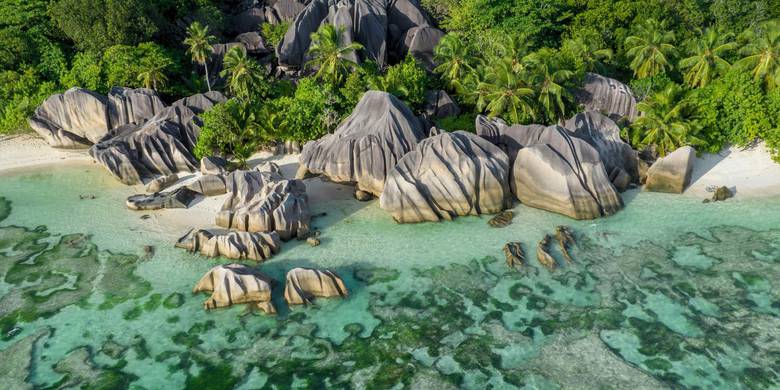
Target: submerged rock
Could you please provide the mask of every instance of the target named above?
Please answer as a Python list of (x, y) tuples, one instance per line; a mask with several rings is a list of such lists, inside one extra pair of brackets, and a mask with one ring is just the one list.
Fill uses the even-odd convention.
[(198, 194), (186, 188), (182, 187), (170, 192), (160, 192), (149, 195), (145, 194), (134, 195), (127, 198), (126, 205), (129, 209), (136, 210), (153, 210), (167, 208), (167, 209), (176, 208), (188, 208), (190, 204)]
[(270, 171), (248, 170), (237, 170), (227, 176), (227, 187), (229, 194), (216, 218), (216, 222), (218, 226), (252, 232), (267, 232), (276, 231), (282, 240), (288, 240), (294, 237), (306, 237), (309, 232), (311, 218), (305, 184), (299, 179), (288, 180), (283, 178), (275, 165), (272, 165)]
[(217, 308), (228, 307), (235, 304), (248, 303), (262, 310), (268, 314), (275, 314), (276, 310), (271, 301), (271, 287), (273, 280), (256, 270), (240, 264), (228, 264), (215, 266), (203, 276), (193, 289), (193, 293), (204, 292), (212, 292), (211, 297), (204, 302), (204, 308), (208, 310)]
[(586, 142), (577, 138), (573, 138), (566, 129), (556, 126), (544, 128), (524, 126), (513, 126), (506, 131), (518, 130), (512, 135), (514, 140), (524, 147), (518, 151), (513, 167), (512, 187), (517, 198), (526, 205), (555, 212), (577, 219), (591, 219), (611, 215), (623, 208), (623, 201), (611, 183), (597, 151)]
[(390, 173), (380, 198), (380, 207), (390, 213), (397, 222), (404, 223), (428, 221), (451, 220), (457, 216), (498, 213), (508, 206), (511, 195), (508, 184), (509, 166), (509, 158), (503, 151), (486, 140), (474, 134), (462, 131), (443, 133), (423, 140), (416, 149), (407, 153)]
[(154, 193), (159, 192), (169, 187), (174, 184), (178, 181), (178, 175), (174, 173), (169, 175), (160, 176), (147, 183), (145, 189), (147, 193)]
[(425, 132), (419, 120), (405, 104), (389, 93), (378, 91), (367, 91), (351, 114), (336, 130), (333, 134), (329, 134), (318, 140), (309, 142), (304, 145), (300, 160), (301, 165), (297, 178), (303, 178), (306, 173), (321, 174), (336, 182), (343, 183), (356, 183), (357, 189), (380, 196), (384, 187), (386, 178), (400, 158), (415, 148), (417, 143), (425, 137)]
[(72, 88), (61, 94), (56, 94), (49, 97), (35, 111), (28, 121), (31, 128), (42, 137), (43, 137), (50, 146), (65, 148), (86, 148), (102, 139), (109, 133), (109, 120), (107, 104), (107, 98), (96, 93), (82, 88)]
[(347, 297), (348, 292), (341, 278), (334, 273), (328, 270), (321, 270), (306, 268), (294, 268), (287, 273), (284, 297), (288, 305), (311, 304), (315, 297)]
[(192, 230), (178, 240), (175, 246), (193, 252), (198, 252), (204, 256), (213, 257), (223, 256), (230, 259), (246, 259), (260, 261), (269, 259), (280, 250), (281, 244), (280, 238), (276, 232), (264, 233), (259, 232), (253, 233), (241, 231), (231, 231), (219, 229), (201, 229), (199, 230)]
[(568, 251), (571, 246), (575, 244), (574, 234), (568, 226), (558, 226), (555, 230), (555, 237), (559, 244), (559, 247), (565, 259), (568, 263), (572, 263), (573, 261)]
[(666, 156), (658, 159), (647, 171), (647, 177), (644, 189), (647, 191), (671, 193), (682, 193), (688, 185), (690, 181), (695, 157), (695, 150), (689, 146), (683, 146)]
[(620, 138), (620, 129), (614, 121), (598, 112), (594, 111), (588, 111), (577, 114), (565, 122), (565, 127), (571, 132), (572, 136), (582, 139), (592, 146), (597, 150), (611, 181), (615, 187), (624, 191), (628, 185), (625, 181), (639, 183), (639, 174), (637, 166), (637, 154), (630, 146)]
[(593, 73), (587, 73), (585, 77), (583, 88), (575, 94), (578, 103), (582, 104), (587, 111), (593, 111), (604, 112), (611, 118), (615, 120), (622, 118), (632, 121), (638, 116), (636, 105), (637, 103), (629, 87), (617, 80), (609, 78)]
[(522, 243), (518, 242), (510, 242), (504, 245), (503, 250), (506, 258), (506, 262), (509, 267), (515, 269), (522, 268), (527, 265), (524, 251), (522, 247)]
[(545, 237), (538, 243), (537, 248), (537, 259), (542, 266), (546, 267), (550, 271), (554, 271), (557, 267), (557, 263), (549, 252), (549, 247), (551, 236), (546, 234)]
[(498, 228), (502, 228), (510, 225), (514, 217), (514, 212), (511, 210), (506, 210), (499, 213), (493, 217), (488, 221), (488, 225), (492, 227)]

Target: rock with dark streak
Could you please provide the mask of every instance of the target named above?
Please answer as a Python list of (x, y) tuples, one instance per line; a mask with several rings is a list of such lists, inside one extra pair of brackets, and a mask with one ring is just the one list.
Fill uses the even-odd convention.
[(519, 269), (524, 267), (527, 265), (524, 251), (520, 242), (510, 242), (504, 245), (503, 250), (506, 258), (506, 262), (509, 267), (513, 269)]
[(192, 230), (178, 240), (175, 246), (193, 252), (197, 252), (208, 257), (216, 257), (221, 256), (231, 259), (246, 259), (258, 261), (265, 261), (280, 251), (281, 242), (277, 232), (263, 233), (253, 233), (241, 231), (230, 231), (222, 229), (201, 229), (199, 230)]
[(514, 212), (511, 210), (506, 210), (497, 214), (488, 221), (488, 225), (492, 227), (498, 228), (502, 228), (510, 225), (514, 217)]
[(145, 189), (147, 193), (154, 193), (159, 192), (169, 187), (174, 184), (178, 181), (178, 175), (174, 173), (174, 174), (160, 176), (147, 183)]
[(217, 175), (209, 174), (200, 176), (197, 180), (187, 185), (187, 188), (204, 196), (213, 196), (225, 194), (227, 191), (226, 180), (223, 175)]
[(115, 129), (127, 125), (141, 125), (160, 113), (166, 106), (159, 97), (156, 92), (150, 89), (142, 88), (135, 89), (120, 87), (113, 87), (108, 94), (108, 111), (111, 129)]
[(109, 133), (109, 120), (107, 102), (107, 98), (89, 90), (78, 88), (72, 88), (61, 94), (55, 94), (46, 99), (34, 112), (28, 121), (31, 128), (42, 137), (51, 146), (63, 148), (86, 148), (102, 139)]
[(127, 198), (126, 205), (129, 209), (136, 210), (154, 210), (168, 208), (188, 208), (197, 195), (196, 193), (183, 187), (170, 192), (160, 192), (149, 195), (145, 194), (134, 195)]
[(204, 292), (209, 292), (213, 293), (204, 303), (205, 310), (227, 307), (237, 304), (249, 304), (269, 314), (275, 314), (276, 310), (271, 301), (272, 280), (259, 271), (240, 264), (229, 264), (215, 266), (203, 276), (193, 289), (193, 293)]
[(339, 297), (344, 298), (348, 296), (348, 292), (341, 278), (334, 273), (328, 270), (321, 270), (306, 268), (294, 268), (287, 273), (284, 294), (286, 302), (290, 305), (311, 304), (315, 297), (320, 298)]
[(557, 263), (549, 252), (549, 247), (551, 239), (551, 235), (545, 235), (545, 237), (538, 243), (537, 248), (537, 259), (542, 266), (546, 267), (550, 271), (554, 271), (557, 267)]
[(575, 244), (574, 234), (571, 229), (567, 226), (558, 226), (555, 230), (555, 237), (559, 244), (559, 248), (565, 259), (568, 263), (572, 263), (573, 261), (569, 253), (569, 248)]
[(618, 120), (622, 118), (632, 121), (638, 117), (636, 100), (632, 92), (628, 86), (614, 79), (609, 78), (593, 73), (587, 73), (585, 77), (583, 88), (576, 92), (575, 96), (579, 104), (583, 105), (585, 110), (602, 112), (614, 120)]

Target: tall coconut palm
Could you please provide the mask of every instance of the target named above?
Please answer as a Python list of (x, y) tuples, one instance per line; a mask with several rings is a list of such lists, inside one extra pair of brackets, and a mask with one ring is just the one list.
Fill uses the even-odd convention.
[(741, 38), (747, 41), (740, 51), (745, 57), (734, 64), (750, 69), (755, 79), (761, 81), (767, 89), (772, 89), (780, 84), (780, 20), (771, 20), (760, 25), (757, 31), (751, 30), (746, 31)]
[(246, 100), (250, 95), (251, 91), (263, 80), (263, 71), (257, 62), (247, 56), (246, 52), (243, 46), (233, 46), (226, 54), (223, 60), (223, 69), (219, 76), (226, 77), (229, 90), (235, 96)]
[(569, 52), (574, 56), (576, 60), (580, 62), (586, 72), (592, 72), (605, 73), (605, 69), (604, 62), (612, 59), (614, 53), (610, 48), (602, 49), (590, 42), (585, 41), (581, 36), (577, 38), (565, 40), (562, 46), (562, 50)]
[(676, 50), (674, 45), (675, 37), (673, 32), (667, 30), (666, 22), (659, 22), (654, 19), (649, 19), (637, 27), (635, 34), (627, 37), (624, 44), (626, 49), (626, 55), (632, 60), (630, 66), (636, 77), (642, 78), (654, 76), (665, 72), (667, 68), (671, 68), (671, 60), (674, 55)]
[(456, 89), (458, 83), (463, 81), (466, 75), (474, 71), (479, 62), (479, 58), (472, 53), (470, 48), (461, 35), (456, 33), (449, 33), (442, 38), (434, 50), (434, 62), (439, 65), (433, 70), (437, 73), (441, 74), (451, 88)]
[(217, 39), (212, 35), (209, 35), (208, 30), (208, 26), (204, 26), (196, 21), (191, 24), (187, 30), (187, 37), (184, 41), (184, 44), (188, 46), (187, 52), (191, 57), (193, 61), (203, 66), (204, 66), (205, 74), (208, 90), (211, 91), (207, 62), (212, 52), (213, 48), (210, 44)]
[(684, 82), (692, 88), (703, 87), (707, 85), (716, 77), (723, 74), (732, 66), (722, 57), (737, 47), (736, 42), (730, 41), (733, 35), (728, 33), (722, 34), (713, 28), (709, 28), (696, 40), (692, 49), (692, 55), (680, 61), (678, 66), (682, 69), (689, 69), (684, 75)]
[(142, 82), (144, 88), (150, 88), (157, 91), (158, 86), (162, 87), (167, 83), (168, 79), (165, 73), (165, 70), (170, 63), (168, 62), (164, 62), (142, 61), (142, 66), (144, 70), (138, 74), (137, 79)]
[(311, 34), (311, 42), (308, 52), (311, 59), (305, 66), (317, 68), (315, 77), (331, 84), (332, 85), (339, 85), (347, 73), (358, 64), (352, 58), (356, 52), (364, 48), (360, 43), (354, 42), (349, 43), (343, 42), (344, 32), (344, 26), (336, 27), (329, 24), (324, 24), (315, 32)]
[(641, 115), (632, 125), (633, 134), (632, 143), (637, 147), (654, 146), (661, 157), (680, 147), (689, 144), (696, 144), (700, 142), (694, 135), (696, 128), (695, 116), (697, 111), (695, 106), (683, 99), (684, 92), (682, 88), (675, 84), (671, 83), (663, 90), (649, 97), (638, 104), (637, 108)]
[(514, 72), (512, 61), (503, 60), (490, 65), (487, 77), (488, 81), (483, 83), (478, 87), (484, 91), (484, 98), (487, 103), (486, 108), (489, 116), (494, 117), (500, 116), (513, 123), (520, 123), (525, 119), (536, 119), (533, 103), (534, 90), (527, 79), (527, 74), (523, 72)]
[(574, 76), (574, 72), (563, 67), (555, 56), (555, 52), (550, 49), (542, 49), (526, 57), (525, 61), (531, 66), (532, 78), (536, 87), (538, 97), (538, 101), (545, 115), (550, 122), (556, 122), (568, 116), (568, 108), (574, 100), (572, 94), (562, 85)]

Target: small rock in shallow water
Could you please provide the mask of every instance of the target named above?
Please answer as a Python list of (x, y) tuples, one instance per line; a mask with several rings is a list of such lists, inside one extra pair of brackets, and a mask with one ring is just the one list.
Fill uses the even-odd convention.
[(312, 303), (315, 297), (346, 297), (348, 292), (341, 278), (334, 273), (328, 270), (321, 270), (305, 268), (294, 268), (287, 273), (285, 290), (284, 295), (288, 305), (305, 304), (307, 305)]
[(522, 267), (526, 265), (525, 255), (520, 242), (510, 242), (505, 244), (503, 248), (506, 258), (507, 265), (511, 268), (517, 269)]
[(541, 265), (545, 266), (548, 270), (552, 271), (556, 269), (557, 263), (548, 251), (549, 244), (551, 237), (550, 235), (546, 235), (538, 244), (537, 249), (537, 259)]
[(513, 211), (509, 210), (504, 210), (493, 217), (487, 222), (490, 226), (498, 228), (502, 228), (507, 226), (511, 224), (513, 219), (514, 215)]
[(147, 214), (145, 214), (140, 217), (141, 220), (146, 220), (150, 218), (151, 218), (151, 216)]
[(568, 251), (569, 247), (575, 243), (573, 233), (568, 226), (557, 226), (555, 232), (556, 239), (559, 243), (560, 249), (564, 257), (568, 263), (572, 263), (572, 259)]
[(308, 237), (306, 241), (310, 246), (315, 247), (320, 245), (320, 239), (319, 239), (315, 237)]
[(153, 257), (155, 253), (155, 247), (151, 245), (145, 245), (143, 248), (144, 253), (144, 257), (145, 259), (149, 259)]
[(87, 199), (91, 200), (96, 198), (95, 195), (89, 194), (85, 195), (79, 195), (79, 199), (83, 200), (87, 200)]
[(373, 195), (370, 193), (365, 191), (359, 190), (355, 190), (354, 195), (355, 199), (362, 202), (369, 201), (373, 199)]
[(721, 186), (716, 189), (714, 194), (712, 198), (712, 201), (724, 201), (728, 199), (733, 197), (733, 193), (729, 188), (725, 186)]
[(225, 265), (219, 265), (213, 268), (203, 276), (193, 289), (193, 293), (202, 292), (213, 292), (210, 298), (203, 303), (206, 310), (230, 306), (234, 304), (249, 303), (264, 311), (268, 314), (275, 314), (276, 310), (271, 301), (271, 286), (273, 280), (256, 270), (240, 264), (229, 264)]

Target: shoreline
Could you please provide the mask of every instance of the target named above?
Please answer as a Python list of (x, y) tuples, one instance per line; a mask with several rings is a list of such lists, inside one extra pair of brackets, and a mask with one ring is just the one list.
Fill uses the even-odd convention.
[[(702, 199), (712, 197), (711, 188), (725, 185), (735, 193), (734, 199), (747, 199), (780, 197), (780, 164), (773, 161), (764, 144), (760, 143), (755, 146), (744, 149), (732, 146), (726, 148), (717, 154), (704, 154), (695, 160), (690, 184), (682, 195)], [(49, 166), (84, 165), (97, 164), (89, 155), (86, 149), (59, 149), (50, 147), (44, 140), (32, 134), (22, 134), (10, 136), (0, 137), (0, 176), (10, 174), (33, 171)], [(351, 186), (339, 184), (317, 178), (306, 179), (310, 199), (314, 202), (353, 198)], [(252, 167), (266, 163), (273, 162), (279, 165), (285, 178), (294, 178), (298, 165), (298, 154), (284, 155), (273, 155), (268, 152), (257, 152), (250, 158), (249, 163)], [(218, 210), (224, 195), (205, 198), (189, 209), (190, 214), (193, 210), (201, 211)], [(182, 174), (182, 177), (171, 189), (185, 185), (197, 178), (200, 173)], [(129, 195), (145, 192), (142, 185), (127, 186)], [(185, 216), (168, 208), (167, 213), (181, 218)]]

